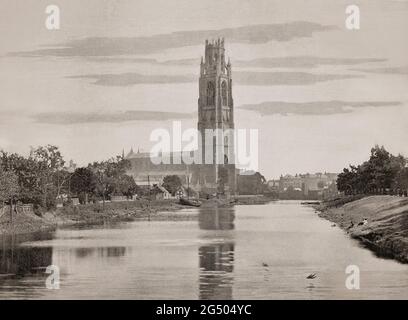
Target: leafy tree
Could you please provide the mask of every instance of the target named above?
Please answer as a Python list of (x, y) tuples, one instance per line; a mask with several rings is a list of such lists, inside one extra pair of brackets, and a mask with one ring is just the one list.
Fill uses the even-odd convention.
[(94, 162), (93, 164), (88, 167), (92, 171), (94, 179), (94, 183), (95, 187), (94, 192), (97, 196), (101, 196), (103, 201), (103, 210), (104, 208), (106, 199), (109, 194), (111, 190), (111, 186), (112, 178), (108, 175), (109, 165), (108, 161), (104, 161), (104, 162), (97, 163), (99, 162)]
[(383, 193), (395, 186), (395, 180), (399, 173), (406, 166), (406, 161), (402, 155), (395, 156), (391, 154), (383, 147), (376, 146), (371, 149), (371, 154), (369, 160), (357, 166), (350, 165), (350, 169), (345, 168), (342, 173), (338, 176), (337, 184), (339, 191), (343, 191), (347, 194), (351, 194), (362, 193), (367, 194), (369, 193), (374, 194)]
[(72, 175), (70, 179), (70, 188), (72, 192), (78, 195), (83, 202), (87, 203), (88, 201), (89, 195), (93, 193), (95, 189), (95, 183), (96, 179), (93, 172), (90, 168), (77, 168)]
[(128, 168), (130, 167), (130, 162), (124, 159), (120, 156), (115, 157), (117, 158), (112, 158), (106, 161), (92, 163), (87, 167), (92, 171), (94, 178), (95, 192), (97, 195), (102, 197), (104, 202), (110, 196), (116, 191), (120, 190), (121, 180), (122, 182), (122, 186), (123, 188), (123, 183), (127, 181), (129, 189), (126, 191), (128, 194), (132, 192), (130, 189), (135, 185), (129, 186), (130, 180), (124, 177)]
[(350, 165), (350, 169), (346, 168), (343, 169), (343, 172), (338, 175), (337, 182), (337, 187), (339, 191), (344, 192), (348, 195), (353, 194), (355, 190), (355, 187), (353, 181), (355, 178), (356, 174), (352, 169)]
[(136, 194), (138, 192), (138, 188), (133, 178), (133, 177), (123, 174), (118, 177), (113, 178), (113, 194), (118, 195), (123, 195), (129, 198)]
[(50, 208), (54, 206), (56, 197), (60, 195), (67, 183), (68, 174), (67, 170), (63, 168), (64, 161), (60, 152), (56, 146), (48, 145), (44, 147), (39, 147), (31, 150), (29, 157), (24, 157), (17, 154), (12, 154), (2, 151), (0, 153), (0, 166), (5, 170), (12, 171), (17, 175), (19, 188), (18, 200), (31, 203), (35, 205), (40, 205), (46, 208)]
[(39, 178), (39, 184), (42, 196), (42, 206), (48, 209), (54, 206), (56, 197), (59, 196), (59, 191), (58, 186), (55, 185), (54, 178), (59, 175), (65, 163), (61, 154), (57, 146), (48, 145), (44, 147), (41, 146), (37, 148), (31, 150), (30, 154), (30, 158), (34, 160), (37, 165), (37, 175)]
[(182, 182), (179, 176), (175, 175), (170, 175), (164, 177), (162, 186), (167, 190), (174, 196), (178, 189), (182, 186)]
[(405, 192), (405, 194), (408, 190), (408, 167), (406, 167), (399, 171), (398, 173), (395, 180), (395, 187), (401, 190), (399, 191), (401, 192)]
[(18, 178), (12, 171), (4, 171), (4, 170), (0, 168), (0, 202), (5, 203), (5, 202), (9, 202), (10, 208), (10, 221), (12, 221), (13, 217), (13, 212), (12, 207), (14, 198), (18, 195), (19, 191)]

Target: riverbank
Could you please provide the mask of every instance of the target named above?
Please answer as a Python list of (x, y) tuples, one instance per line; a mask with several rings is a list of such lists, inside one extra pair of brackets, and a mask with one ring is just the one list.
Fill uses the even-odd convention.
[(11, 221), (9, 210), (1, 211), (0, 220), (0, 235), (16, 235), (33, 233), (40, 232), (51, 231), (57, 227), (54, 223), (50, 222), (45, 219), (29, 213), (13, 214), (13, 218)]
[(375, 254), (381, 257), (392, 258), (404, 263), (408, 263), (408, 198), (404, 198), (393, 196), (373, 196), (363, 197), (348, 197), (326, 202), (314, 207), (319, 211), (319, 216), (331, 221), (341, 228), (347, 231), (351, 237), (359, 240), (365, 246), (375, 252)]
[(143, 200), (122, 202), (111, 202), (73, 206), (69, 206), (53, 210), (45, 213), (40, 217), (32, 213), (13, 213), (13, 221), (10, 220), (10, 214), (6, 211), (0, 218), (0, 235), (15, 234), (22, 234), (53, 230), (60, 226), (95, 224), (101, 224), (110, 222), (131, 221), (139, 219), (169, 215), (185, 207), (172, 200), (158, 200), (154, 201)]
[[(193, 215), (180, 215), (179, 211), (190, 207), (179, 204), (177, 200), (159, 200), (149, 201), (145, 199), (125, 202), (106, 202), (104, 206), (102, 203), (62, 207), (45, 213), (40, 217), (32, 213), (22, 213), (14, 214), (12, 224), (10, 221), (10, 216), (7, 212), (0, 217), (0, 235), (33, 233), (38, 232), (52, 230), (62, 226), (113, 223), (117, 222), (132, 221), (140, 219), (152, 219), (156, 220), (179, 219), (194, 219)], [(202, 207), (225, 207), (237, 205), (243, 205), (264, 204), (272, 200), (261, 196), (249, 197), (243, 196), (235, 199), (216, 199), (202, 200)]]

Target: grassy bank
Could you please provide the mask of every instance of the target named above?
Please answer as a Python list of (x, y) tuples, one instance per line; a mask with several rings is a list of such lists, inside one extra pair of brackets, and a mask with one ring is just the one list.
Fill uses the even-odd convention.
[(169, 216), (176, 211), (186, 207), (180, 205), (174, 200), (153, 201), (141, 200), (136, 201), (122, 202), (108, 202), (104, 204), (93, 204), (74, 206), (69, 206), (51, 211), (45, 213), (40, 217), (32, 213), (21, 213), (13, 214), (13, 221), (10, 220), (10, 214), (7, 212), (0, 217), (0, 234), (20, 234), (38, 232), (55, 229), (59, 226), (79, 224), (101, 224), (109, 222), (132, 221), (137, 219), (160, 218), (164, 216)]
[[(156, 220), (169, 219), (195, 219), (191, 214), (181, 215), (177, 211), (184, 209), (189, 208), (178, 203), (178, 200), (156, 200), (152, 201), (144, 200), (136, 200), (138, 201), (120, 202), (108, 202), (103, 205), (102, 203), (73, 206), (69, 206), (61, 208), (45, 213), (40, 217), (30, 213), (22, 213), (14, 214), (12, 224), (10, 221), (10, 215), (6, 213), (0, 217), (0, 234), (23, 234), (55, 229), (59, 226), (67, 226), (77, 224), (101, 224), (113, 222), (132, 221), (139, 219), (152, 219)], [(260, 196), (254, 197), (240, 197), (228, 200), (218, 199), (202, 200), (202, 207), (223, 207), (237, 205), (244, 205), (263, 204), (269, 202), (271, 199)]]
[(108, 202), (103, 205), (102, 203), (74, 206), (75, 207), (70, 206), (58, 209), (52, 212), (49, 212), (43, 215), (43, 218), (48, 221), (58, 225), (81, 224), (96, 224), (108, 222), (123, 221), (131, 221), (139, 219), (155, 217), (162, 213), (166, 215), (179, 210), (185, 207), (177, 203), (177, 200), (157, 200), (153, 201), (143, 200), (136, 200), (138, 201), (120, 202)]
[(335, 223), (340, 227), (348, 232), (350, 236), (359, 240), (367, 247), (375, 252), (378, 256), (392, 258), (404, 263), (408, 263), (408, 198), (404, 198), (393, 196), (370, 196), (366, 197), (358, 196), (352, 196), (326, 202), (315, 208), (320, 211), (319, 216), (327, 219)]
[(13, 219), (11, 221), (9, 211), (7, 209), (0, 217), (0, 235), (23, 234), (34, 233), (44, 231), (50, 231), (55, 229), (56, 225), (44, 219), (33, 214), (22, 213), (13, 215)]

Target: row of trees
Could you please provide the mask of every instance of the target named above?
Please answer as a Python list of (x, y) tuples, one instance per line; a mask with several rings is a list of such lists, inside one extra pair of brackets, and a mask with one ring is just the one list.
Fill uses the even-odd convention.
[(32, 149), (28, 157), (17, 154), (0, 151), (0, 202), (12, 203), (16, 201), (33, 204), (37, 207), (49, 209), (55, 206), (58, 199), (69, 197), (73, 194), (79, 196), (81, 201), (85, 202), (100, 199), (105, 200), (114, 195), (133, 196), (139, 190), (132, 177), (125, 174), (131, 163), (120, 156), (105, 161), (92, 163), (85, 167), (73, 168), (72, 163), (68, 168), (61, 153), (57, 147), (49, 145)]
[(369, 160), (357, 166), (352, 165), (348, 168), (343, 169), (343, 172), (339, 174), (337, 181), (338, 190), (343, 192), (348, 195), (355, 194), (383, 194), (387, 193), (398, 194), (406, 194), (408, 189), (408, 168), (406, 159), (401, 155), (395, 156), (390, 153), (383, 147), (377, 146), (371, 149), (371, 154)]
[(129, 198), (138, 193), (139, 188), (132, 177), (126, 174), (126, 172), (130, 167), (130, 162), (122, 157), (118, 156), (103, 162), (94, 162), (85, 167), (79, 168), (74, 171), (70, 180), (70, 190), (79, 197), (81, 203), (85, 203), (89, 201), (100, 199), (104, 202), (114, 196), (125, 196)]

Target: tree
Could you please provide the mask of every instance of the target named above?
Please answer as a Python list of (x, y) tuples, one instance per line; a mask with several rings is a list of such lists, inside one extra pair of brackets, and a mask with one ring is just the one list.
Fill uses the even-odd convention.
[(33, 159), (29, 158), (25, 158), (17, 154), (11, 154), (1, 151), (0, 154), (0, 166), (3, 170), (7, 171), (11, 171), (15, 173), (18, 178), (18, 182), (20, 189), (18, 197), (21, 201), (35, 204), (36, 205), (40, 205), (42, 200), (40, 187), (39, 178), (37, 174), (38, 168), (37, 163)]
[(162, 186), (167, 190), (174, 196), (178, 189), (182, 186), (182, 182), (179, 176), (175, 175), (170, 175), (164, 177)]
[[(130, 166), (130, 162), (124, 159), (120, 156), (115, 157), (117, 158), (112, 158), (106, 161), (92, 163), (88, 167), (93, 173), (95, 189), (94, 191), (97, 195), (102, 197), (103, 202), (115, 192), (115, 188), (119, 190), (120, 181), (125, 182), (123, 181), (131, 182), (126, 178), (124, 178), (127, 170)], [(131, 193), (131, 190), (127, 189), (127, 194)], [(127, 185), (130, 188), (135, 187)]]
[(138, 188), (132, 176), (127, 175), (123, 174), (118, 177), (113, 178), (113, 194), (118, 195), (122, 195), (127, 197), (130, 198), (137, 193), (138, 189)]
[(37, 175), (39, 178), (40, 188), (42, 195), (42, 206), (47, 209), (54, 206), (56, 197), (59, 196), (58, 192), (60, 191), (55, 184), (54, 178), (59, 179), (59, 175), (65, 163), (61, 154), (57, 146), (48, 145), (44, 147), (41, 146), (37, 148), (31, 150), (30, 154), (30, 158), (34, 160), (37, 165)]
[(346, 168), (343, 169), (343, 172), (338, 175), (337, 182), (337, 187), (340, 192), (345, 192), (346, 195), (354, 194), (355, 190), (355, 186), (353, 182), (353, 179), (354, 181), (356, 175), (355, 171), (353, 171), (351, 166), (350, 165), (350, 169)]
[(10, 220), (12, 223), (13, 215), (13, 211), (12, 206), (16, 196), (17, 196), (19, 192), (18, 177), (11, 171), (4, 171), (4, 170), (0, 168), (0, 201), (4, 204), (5, 202), (9, 202), (10, 208)]
[(77, 194), (81, 201), (87, 203), (90, 194), (92, 194), (95, 190), (95, 183), (96, 179), (93, 172), (90, 168), (77, 168), (72, 175), (70, 179), (70, 188), (73, 193)]
[(395, 181), (395, 187), (400, 190), (400, 193), (404, 193), (406, 196), (408, 189), (408, 167), (404, 167), (397, 175)]
[(111, 189), (111, 184), (112, 178), (108, 175), (109, 165), (109, 161), (104, 161), (99, 163), (95, 162), (87, 167), (93, 172), (94, 182), (95, 187), (94, 192), (97, 196), (101, 196), (103, 201), (103, 211), (105, 207), (105, 202), (109, 193)]
[(376, 146), (370, 150), (371, 152), (369, 160), (357, 166), (350, 165), (350, 169), (345, 168), (342, 173), (340, 173), (337, 180), (337, 184), (339, 191), (345, 192), (347, 194), (353, 194), (360, 193), (367, 194), (369, 193), (374, 194), (383, 193), (395, 186), (395, 180), (399, 173), (406, 166), (406, 159), (401, 155), (395, 156), (391, 154), (383, 147)]

